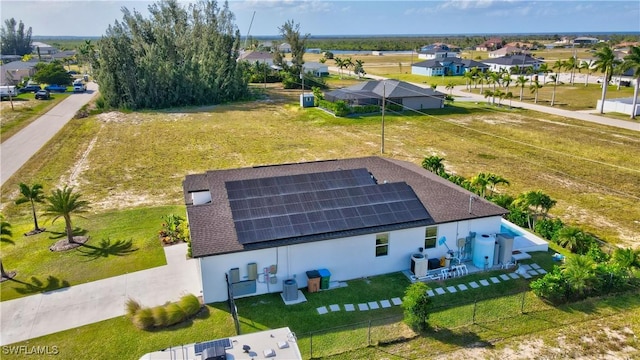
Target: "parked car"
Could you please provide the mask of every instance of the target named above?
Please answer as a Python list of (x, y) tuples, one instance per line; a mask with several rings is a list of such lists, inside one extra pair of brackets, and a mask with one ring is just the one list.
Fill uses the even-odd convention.
[(83, 81), (82, 79), (78, 79), (73, 82), (73, 91), (74, 93), (79, 92), (85, 92), (86, 90), (86, 86)]
[(42, 89), (40, 85), (34, 84), (29, 84), (19, 89), (19, 93), (23, 93), (34, 92), (34, 93)]
[(50, 92), (47, 90), (40, 90), (35, 93), (35, 99), (43, 100), (47, 100), (50, 99)]
[(0, 100), (8, 99), (12, 97), (16, 97), (18, 95), (18, 91), (16, 87), (17, 86), (0, 86)]
[(63, 85), (52, 84), (47, 86), (43, 89), (50, 91), (48, 92), (58, 92), (63, 93), (67, 91), (67, 86)]

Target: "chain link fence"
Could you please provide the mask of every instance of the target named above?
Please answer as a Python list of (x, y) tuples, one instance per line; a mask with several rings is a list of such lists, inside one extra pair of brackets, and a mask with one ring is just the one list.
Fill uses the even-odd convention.
[[(444, 305), (430, 308), (429, 325), (434, 328), (444, 328), (453, 329), (477, 324), (481, 325), (513, 318), (520, 317), (524, 314), (532, 315), (537, 314), (534, 318), (544, 319), (549, 316), (543, 313), (558, 309), (540, 299), (530, 291), (526, 291), (474, 299), (463, 299), (457, 302), (453, 300)], [(416, 336), (403, 322), (403, 315), (398, 315), (302, 334), (298, 334), (298, 342), (303, 358), (308, 359), (322, 358), (371, 346), (399, 343)]]

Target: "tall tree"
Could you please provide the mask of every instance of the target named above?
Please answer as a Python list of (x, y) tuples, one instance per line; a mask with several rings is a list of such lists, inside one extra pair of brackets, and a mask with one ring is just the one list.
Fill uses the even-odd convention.
[(40, 62), (35, 65), (36, 72), (32, 79), (40, 83), (56, 84), (63, 85), (70, 85), (72, 82), (72, 77), (64, 67), (62, 62), (56, 60), (49, 63), (44, 62)]
[(0, 30), (0, 52), (4, 55), (17, 55), (22, 56), (32, 53), (32, 42), (31, 40), (32, 30), (30, 26), (25, 32), (25, 26), (21, 20), (18, 24), (14, 18), (5, 19), (5, 24)]
[(62, 189), (58, 189), (52, 190), (51, 195), (46, 197), (47, 205), (45, 211), (45, 215), (53, 217), (53, 222), (62, 217), (65, 221), (65, 226), (68, 242), (74, 243), (71, 216), (74, 215), (84, 213), (89, 210), (89, 203), (84, 200), (80, 200), (81, 194), (74, 191), (73, 187), (66, 186)]
[(610, 78), (612, 75), (616, 57), (613, 51), (610, 47), (606, 46), (598, 50), (595, 54), (596, 60), (594, 64), (596, 68), (604, 73), (602, 84), (602, 92), (600, 112), (601, 114), (604, 113), (604, 103), (606, 98), (606, 94)]
[(45, 197), (43, 193), (41, 184), (34, 184), (30, 186), (24, 183), (20, 183), (19, 186), (22, 197), (19, 198), (14, 202), (18, 205), (29, 202), (31, 205), (32, 214), (34, 222), (34, 232), (40, 232), (41, 230), (38, 225), (35, 203), (42, 203)]
[(190, 105), (205, 105), (241, 99), (248, 94), (247, 81), (242, 72), (243, 66), (237, 62), (241, 36), (234, 22), (234, 17), (226, 1), (220, 8), (215, 0), (203, 0), (191, 3), (185, 8), (176, 0), (162, 0), (148, 7), (149, 17), (145, 18), (141, 13), (123, 8), (123, 18), (121, 22), (117, 21), (107, 29), (106, 34), (97, 44), (96, 53), (100, 54), (94, 65), (95, 76), (100, 84), (100, 90), (108, 107), (136, 109), (143, 108), (161, 108)]
[(301, 36), (300, 29), (300, 23), (296, 24), (293, 19), (292, 19), (285, 22), (282, 26), (278, 28), (280, 34), (287, 43), (291, 46), (292, 64), (291, 72), (294, 74), (299, 74), (301, 73), (304, 62), (303, 58), (306, 51), (306, 43), (310, 35), (308, 33)]
[(531, 84), (529, 88), (531, 93), (534, 93), (534, 103), (538, 104), (537, 103), (538, 99), (539, 89), (543, 87), (537, 80)]
[(589, 76), (592, 74), (594, 65), (594, 60), (586, 60), (582, 62), (580, 66), (581, 69), (585, 69), (587, 72), (587, 73), (585, 80), (585, 87), (589, 86), (588, 85)]
[(527, 212), (528, 226), (533, 229), (537, 220), (541, 216), (546, 219), (548, 212), (556, 203), (551, 197), (539, 190), (537, 191), (530, 191), (519, 195), (515, 202), (516, 205), (524, 208)]
[(580, 297), (581, 297), (593, 290), (597, 281), (595, 262), (590, 257), (581, 255), (567, 257), (562, 267), (562, 271), (570, 288)]
[(558, 74), (554, 75), (550, 75), (550, 78), (553, 84), (553, 88), (551, 101), (550, 106), (554, 106), (555, 102), (556, 89), (558, 84)]
[[(12, 233), (11, 228), (11, 224), (5, 221), (3, 216), (0, 213), (0, 241), (3, 242), (14, 243), (11, 239)], [(15, 272), (6, 272), (3, 266), (2, 260), (0, 257), (0, 277), (3, 279), (10, 279), (15, 276)]]
[(633, 100), (632, 106), (631, 119), (635, 119), (636, 115), (636, 111), (638, 96), (638, 92), (640, 85), (640, 46), (631, 46), (628, 54), (623, 58), (627, 68), (633, 69), (634, 73), (635, 80)]
[(547, 63), (544, 63), (539, 66), (538, 71), (542, 73), (543, 75), (543, 83), (546, 83), (546, 76), (550, 71), (549, 67)]
[(354, 65), (354, 74), (358, 76), (359, 79), (362, 76), (366, 75), (366, 73), (363, 66), (364, 62), (363, 60), (356, 59)]
[(521, 102), (523, 99), (523, 94), (524, 88), (527, 82), (527, 80), (525, 76), (521, 75), (517, 77), (516, 82), (517, 85), (520, 86), (520, 90), (519, 99)]

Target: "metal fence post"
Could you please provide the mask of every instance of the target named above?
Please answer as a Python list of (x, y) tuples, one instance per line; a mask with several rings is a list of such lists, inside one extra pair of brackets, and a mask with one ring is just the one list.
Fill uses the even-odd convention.
[(371, 343), (371, 320), (369, 320), (368, 325), (368, 344), (370, 347)]
[(313, 359), (313, 333), (311, 333), (310, 336), (310, 358)]
[(473, 314), (472, 323), (475, 324), (476, 324), (476, 312), (477, 304), (477, 300), (474, 300)]
[(525, 302), (526, 291), (522, 293), (521, 310), (521, 314), (525, 314), (524, 308)]

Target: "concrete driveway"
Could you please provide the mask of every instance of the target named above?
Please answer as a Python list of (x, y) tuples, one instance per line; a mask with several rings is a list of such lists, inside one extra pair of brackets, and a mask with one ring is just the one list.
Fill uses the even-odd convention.
[(186, 259), (187, 244), (179, 244), (164, 248), (167, 261), (167, 265), (70, 287), (49, 292), (12, 300), (0, 302), (0, 345), (5, 345), (121, 316), (125, 314), (125, 302), (130, 298), (137, 300), (144, 306), (154, 306), (177, 300), (183, 295), (189, 293), (200, 296), (202, 292), (198, 267), (198, 260)]
[(71, 120), (78, 110), (92, 99), (98, 93), (98, 84), (91, 82), (87, 83), (87, 92), (73, 94), (19, 132), (0, 144), (0, 162), (2, 165), (0, 168), (0, 185), (2, 185), (60, 130)]

